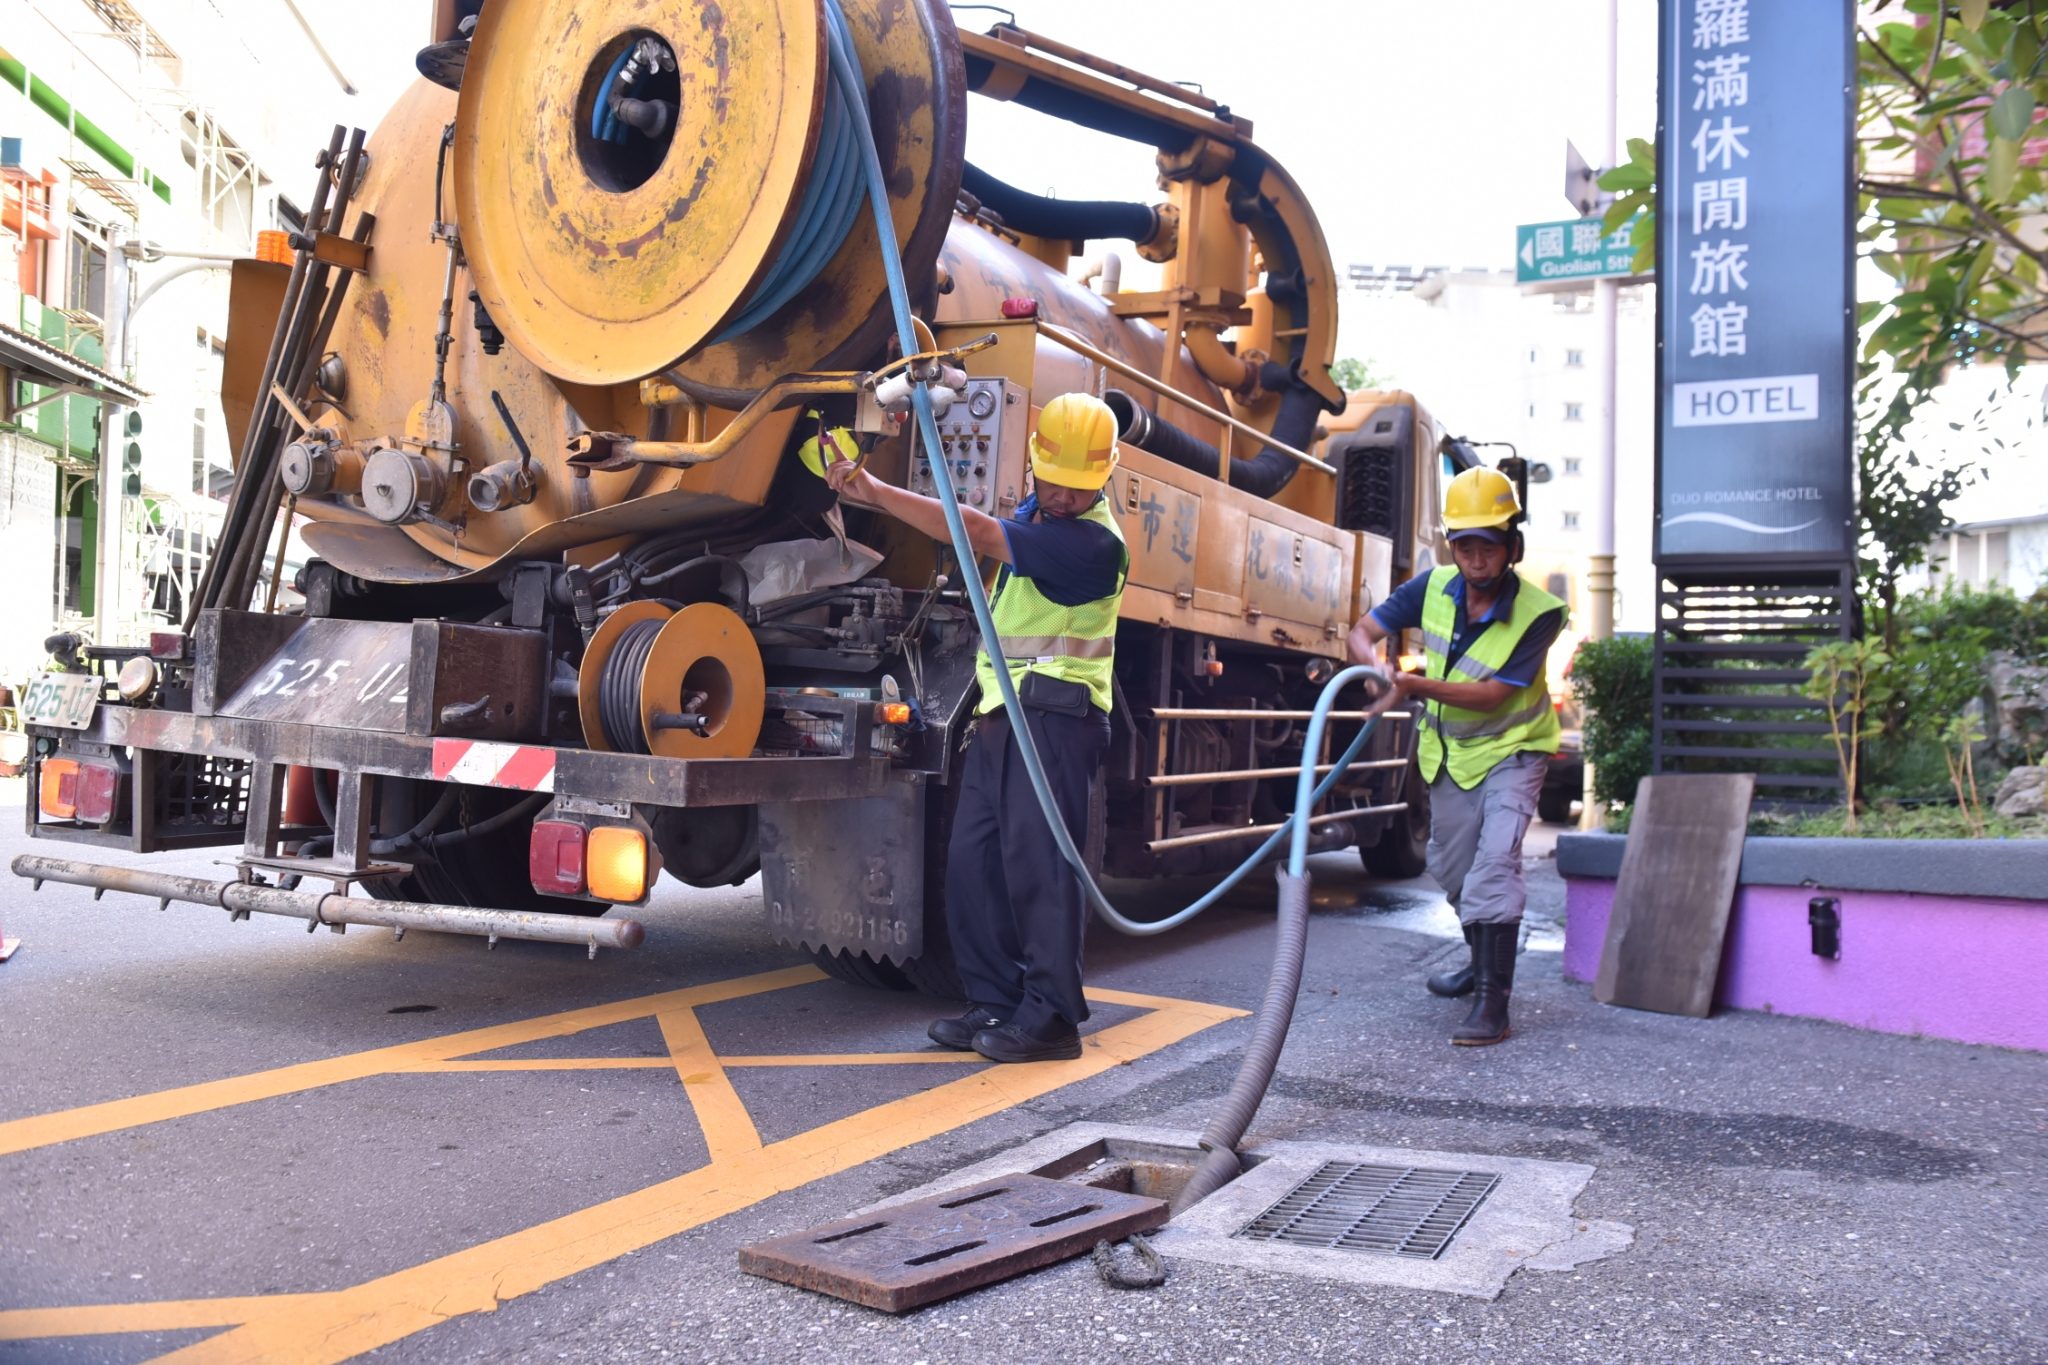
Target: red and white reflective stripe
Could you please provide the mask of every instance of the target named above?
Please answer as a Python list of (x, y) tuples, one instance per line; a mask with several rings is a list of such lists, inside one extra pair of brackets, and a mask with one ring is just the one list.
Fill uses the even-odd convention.
[(538, 792), (553, 792), (557, 750), (547, 747), (436, 738), (433, 748), (433, 775), (436, 780)]

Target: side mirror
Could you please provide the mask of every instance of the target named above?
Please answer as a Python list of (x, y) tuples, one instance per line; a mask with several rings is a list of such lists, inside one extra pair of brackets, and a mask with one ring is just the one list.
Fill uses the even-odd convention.
[(1551, 481), (1553, 477), (1553, 470), (1547, 463), (1539, 462), (1531, 462), (1528, 467), (1528, 481), (1535, 484), (1543, 484)]

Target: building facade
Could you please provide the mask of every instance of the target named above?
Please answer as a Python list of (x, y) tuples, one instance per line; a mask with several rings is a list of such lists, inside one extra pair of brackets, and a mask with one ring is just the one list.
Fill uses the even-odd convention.
[(0, 33), (0, 360), (7, 372), (0, 419), (0, 573), (13, 588), (0, 602), (0, 683), (13, 683), (41, 661), (40, 641), (55, 628), (80, 628), (102, 642), (130, 641), (181, 617), (219, 522), (233, 462), (219, 397), (232, 257), (252, 255), (258, 231), (296, 228), (333, 123), (351, 120), (348, 83), (305, 18), (323, 11), (249, 0), (28, 0)]

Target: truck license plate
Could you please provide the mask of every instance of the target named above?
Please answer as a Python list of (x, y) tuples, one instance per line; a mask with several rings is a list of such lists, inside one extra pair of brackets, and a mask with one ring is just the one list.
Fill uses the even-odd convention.
[(25, 722), (78, 730), (84, 729), (90, 722), (99, 699), (102, 684), (98, 675), (70, 673), (45, 673), (31, 678), (23, 694), (19, 712)]

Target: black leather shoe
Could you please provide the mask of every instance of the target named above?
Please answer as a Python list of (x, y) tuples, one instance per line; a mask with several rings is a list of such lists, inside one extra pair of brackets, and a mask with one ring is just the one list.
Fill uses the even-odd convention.
[(928, 1028), (928, 1036), (936, 1043), (951, 1050), (974, 1051), (974, 1036), (978, 1031), (1002, 1024), (1000, 1017), (980, 1006), (974, 1006), (956, 1018), (943, 1018), (932, 1022)]
[(1078, 1059), (1082, 1054), (1078, 1032), (1069, 1026), (1062, 1034), (1049, 1039), (1036, 1037), (1013, 1024), (999, 1024), (979, 1030), (973, 1035), (972, 1044), (974, 1050), (994, 1062), (1017, 1063)]

